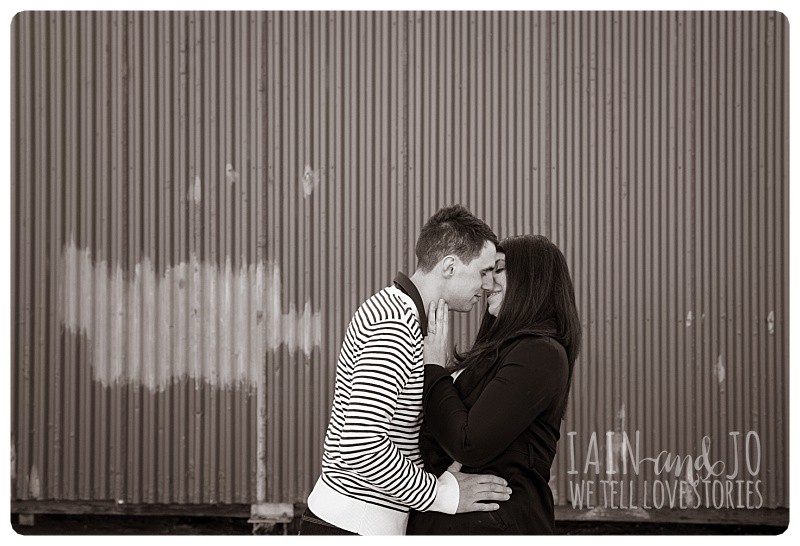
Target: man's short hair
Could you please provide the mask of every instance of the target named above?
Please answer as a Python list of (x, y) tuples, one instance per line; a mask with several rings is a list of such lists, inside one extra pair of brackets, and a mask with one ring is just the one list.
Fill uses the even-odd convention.
[(423, 227), (417, 240), (415, 251), (418, 261), (417, 268), (428, 273), (443, 258), (448, 255), (456, 255), (466, 264), (479, 256), (487, 241), (498, 244), (498, 238), (488, 225), (483, 221), (476, 217), (460, 204), (441, 209), (431, 216)]

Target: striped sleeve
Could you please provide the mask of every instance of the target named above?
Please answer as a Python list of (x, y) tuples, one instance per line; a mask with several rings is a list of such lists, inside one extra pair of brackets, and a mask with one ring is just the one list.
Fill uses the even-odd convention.
[(436, 495), (436, 478), (409, 460), (388, 437), (389, 427), (397, 407), (398, 397), (411, 378), (416, 363), (414, 337), (410, 324), (396, 318), (383, 318), (374, 324), (365, 321), (357, 326), (363, 337), (359, 353), (353, 356), (352, 391), (348, 402), (343, 409), (344, 419), (339, 447), (342, 462), (374, 487), (411, 508), (424, 511), (432, 504)]

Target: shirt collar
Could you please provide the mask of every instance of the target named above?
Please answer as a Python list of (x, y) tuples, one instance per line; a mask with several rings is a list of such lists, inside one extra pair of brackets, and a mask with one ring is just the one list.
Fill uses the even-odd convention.
[(420, 329), (423, 337), (426, 337), (428, 332), (428, 324), (426, 311), (420, 294), (417, 288), (407, 275), (401, 272), (398, 272), (394, 280), (395, 286), (411, 298), (416, 306), (418, 313), (418, 317), (420, 325)]

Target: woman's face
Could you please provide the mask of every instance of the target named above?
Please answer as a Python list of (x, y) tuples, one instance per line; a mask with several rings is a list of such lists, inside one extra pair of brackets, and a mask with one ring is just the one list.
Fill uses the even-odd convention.
[(491, 315), (497, 317), (502, 304), (505, 292), (506, 286), (505, 259), (505, 254), (499, 251), (496, 255), (495, 268), (493, 273), (494, 285), (487, 299), (488, 305), (488, 310)]

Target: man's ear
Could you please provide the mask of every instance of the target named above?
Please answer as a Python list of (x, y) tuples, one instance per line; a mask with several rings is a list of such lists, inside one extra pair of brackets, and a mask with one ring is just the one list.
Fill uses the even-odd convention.
[(455, 256), (449, 255), (444, 257), (441, 263), (441, 269), (443, 276), (448, 277), (448, 278), (453, 276), (455, 272), (456, 259)]

